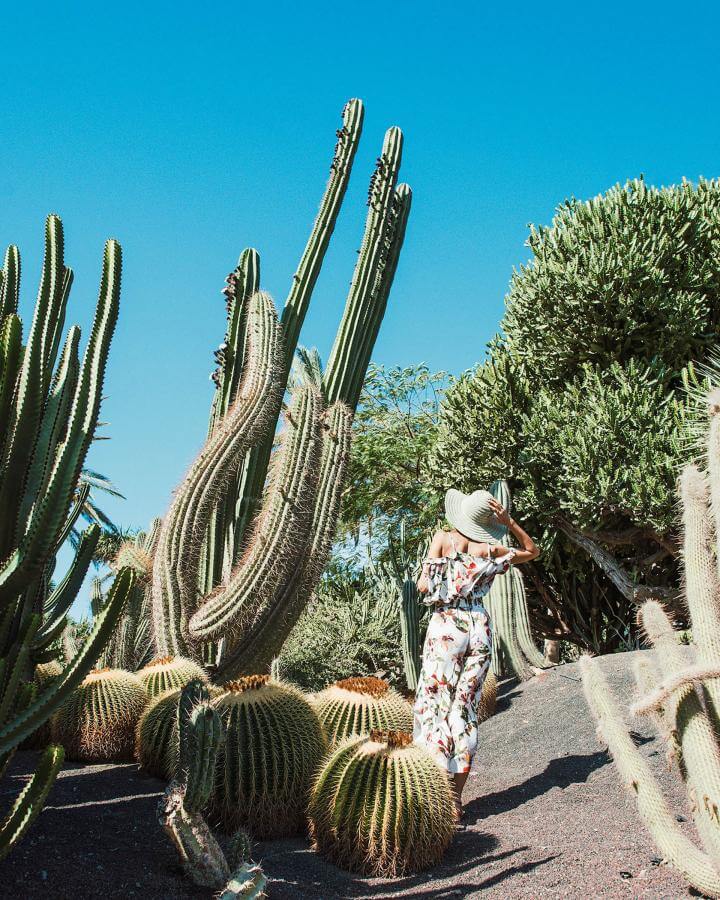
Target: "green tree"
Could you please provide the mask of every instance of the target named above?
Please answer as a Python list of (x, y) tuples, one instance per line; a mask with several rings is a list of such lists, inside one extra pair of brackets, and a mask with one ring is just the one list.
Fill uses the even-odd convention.
[(545, 636), (561, 636), (597, 651), (609, 650), (632, 638), (636, 602), (651, 595), (673, 604), (679, 592), (675, 533), (674, 482), (678, 465), (689, 453), (682, 436), (696, 409), (685, 388), (698, 380), (692, 363), (705, 363), (720, 337), (720, 183), (711, 180), (656, 190), (637, 179), (584, 203), (570, 199), (559, 208), (550, 227), (531, 228), (528, 244), (534, 256), (513, 275), (501, 334), (490, 344), (488, 358), (449, 389), (442, 406), (437, 438), (424, 470), (438, 497), (446, 486), (448, 469), (455, 473), (460, 487), (469, 490), (503, 477), (510, 481), (518, 511), (542, 542), (543, 556), (527, 570), (534, 590), (535, 624)]

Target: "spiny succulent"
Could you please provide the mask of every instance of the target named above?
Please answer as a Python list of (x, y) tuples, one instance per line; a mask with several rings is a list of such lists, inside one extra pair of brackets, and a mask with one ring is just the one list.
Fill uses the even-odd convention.
[(315, 848), (338, 866), (369, 877), (398, 877), (420, 871), (438, 863), (452, 839), (456, 817), (449, 779), (423, 748), (413, 743), (409, 733), (373, 729), (369, 736), (348, 738), (330, 754), (314, 784), (308, 810), (311, 834)]
[(171, 778), (176, 770), (178, 754), (177, 710), (181, 689), (169, 690), (150, 700), (138, 722), (136, 732), (135, 754), (140, 767), (149, 774), (167, 780)]
[(494, 715), (497, 702), (497, 697), (498, 681), (496, 675), (490, 670), (485, 679), (478, 704), (477, 713), (477, 719), (478, 723), (485, 721)]
[(413, 712), (409, 703), (383, 680), (375, 677), (354, 677), (339, 681), (319, 693), (312, 702), (331, 744), (336, 744), (350, 735), (366, 735), (373, 729), (412, 730)]
[(313, 709), (300, 692), (292, 687), (269, 680), (268, 676), (248, 676), (225, 685), (226, 691), (213, 701), (226, 729), (226, 740), (219, 754), (215, 791), (211, 800), (211, 816), (219, 820), (226, 832), (234, 832), (240, 826), (246, 826), (257, 839), (297, 834), (304, 827), (307, 801), (313, 777), (327, 747), (322, 727)]
[(118, 550), (113, 564), (114, 568), (119, 570), (124, 567), (128, 567), (135, 571), (139, 583), (148, 582), (151, 575), (153, 563), (152, 556), (144, 546), (139, 544), (134, 540), (124, 541)]
[[(56, 659), (45, 663), (38, 664), (35, 669), (33, 680), (39, 694), (51, 684), (63, 671), (62, 667)], [(21, 749), (42, 749), (50, 743), (51, 735), (50, 722), (47, 720), (21, 744)]]
[(193, 679), (208, 680), (205, 672), (198, 664), (191, 660), (177, 656), (165, 656), (154, 659), (137, 673), (151, 698), (156, 697), (172, 689), (180, 689)]
[(97, 669), (90, 672), (53, 717), (51, 728), (53, 740), (63, 745), (68, 759), (82, 761), (117, 761), (133, 759), (135, 728), (147, 701), (147, 693), (140, 679), (132, 673), (117, 669)]

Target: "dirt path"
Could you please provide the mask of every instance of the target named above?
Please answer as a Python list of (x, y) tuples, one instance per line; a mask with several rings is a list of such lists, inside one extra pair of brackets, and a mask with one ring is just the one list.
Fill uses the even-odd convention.
[[(431, 872), (393, 882), (356, 878), (327, 864), (300, 839), (260, 843), (256, 853), (271, 880), (269, 897), (274, 898), (434, 898), (559, 898), (564, 897), (677, 898), (690, 896), (682, 880), (669, 868), (658, 865), (657, 852), (641, 826), (634, 807), (620, 787), (613, 768), (598, 742), (583, 699), (576, 665), (556, 669), (524, 685), (503, 683), (497, 715), (481, 727), (482, 752), (469, 782), (466, 797), (471, 827), (456, 838), (442, 865)], [(194, 889), (182, 877), (172, 851), (155, 822), (155, 806), (163, 784), (138, 773), (135, 766), (69, 766), (63, 771), (38, 822), (14, 854), (0, 866), (0, 897), (107, 898), (207, 897), (209, 893)], [(643, 752), (676, 802), (677, 812), (689, 816), (684, 799), (666, 765), (662, 746), (634, 721)], [(636, 653), (603, 657), (602, 665), (614, 687), (625, 696), (631, 689), (630, 664)], [(0, 787), (4, 795), (14, 794), (34, 765), (34, 754), (20, 753)]]

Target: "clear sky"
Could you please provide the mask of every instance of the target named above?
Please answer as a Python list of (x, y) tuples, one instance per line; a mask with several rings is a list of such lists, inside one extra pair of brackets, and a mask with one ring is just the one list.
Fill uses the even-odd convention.
[(356, 95), (366, 103), (365, 129), (351, 185), (302, 338), (326, 356), (341, 312), (363, 226), (367, 182), (386, 127), (400, 125), (407, 137), (401, 178), (413, 186), (414, 200), (405, 247), (374, 360), (390, 365), (420, 362), (456, 373), (476, 363), (497, 327), (512, 267), (526, 260), (527, 223), (548, 223), (555, 206), (567, 196), (588, 197), (641, 172), (655, 185), (720, 174), (719, 8), (713, 3), (534, 3), (320, 2), (267, 4), (128, 2), (118, 3), (25, 3), (4, 6), (3, 14), (0, 244), (18, 243), (23, 256), (26, 319), (37, 288), (44, 216), (57, 211), (65, 223), (67, 261), (77, 272), (68, 320), (87, 325), (96, 297), (103, 239), (116, 236), (124, 248), (122, 310), (107, 375), (102, 418), (111, 440), (94, 445), (88, 463), (112, 478), (128, 499), (104, 504), (120, 525), (143, 526), (165, 510), (169, 496), (204, 437), (211, 391), (212, 352), (224, 333), (223, 281), (243, 246), (255, 246), (261, 254), (263, 283), (281, 305), (321, 196), (343, 102)]

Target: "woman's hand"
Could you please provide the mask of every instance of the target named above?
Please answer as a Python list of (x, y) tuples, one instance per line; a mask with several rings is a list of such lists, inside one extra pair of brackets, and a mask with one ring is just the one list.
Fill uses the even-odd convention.
[(511, 526), (512, 519), (508, 511), (495, 499), (491, 499), (489, 502), (496, 519), (499, 523), (507, 527)]

